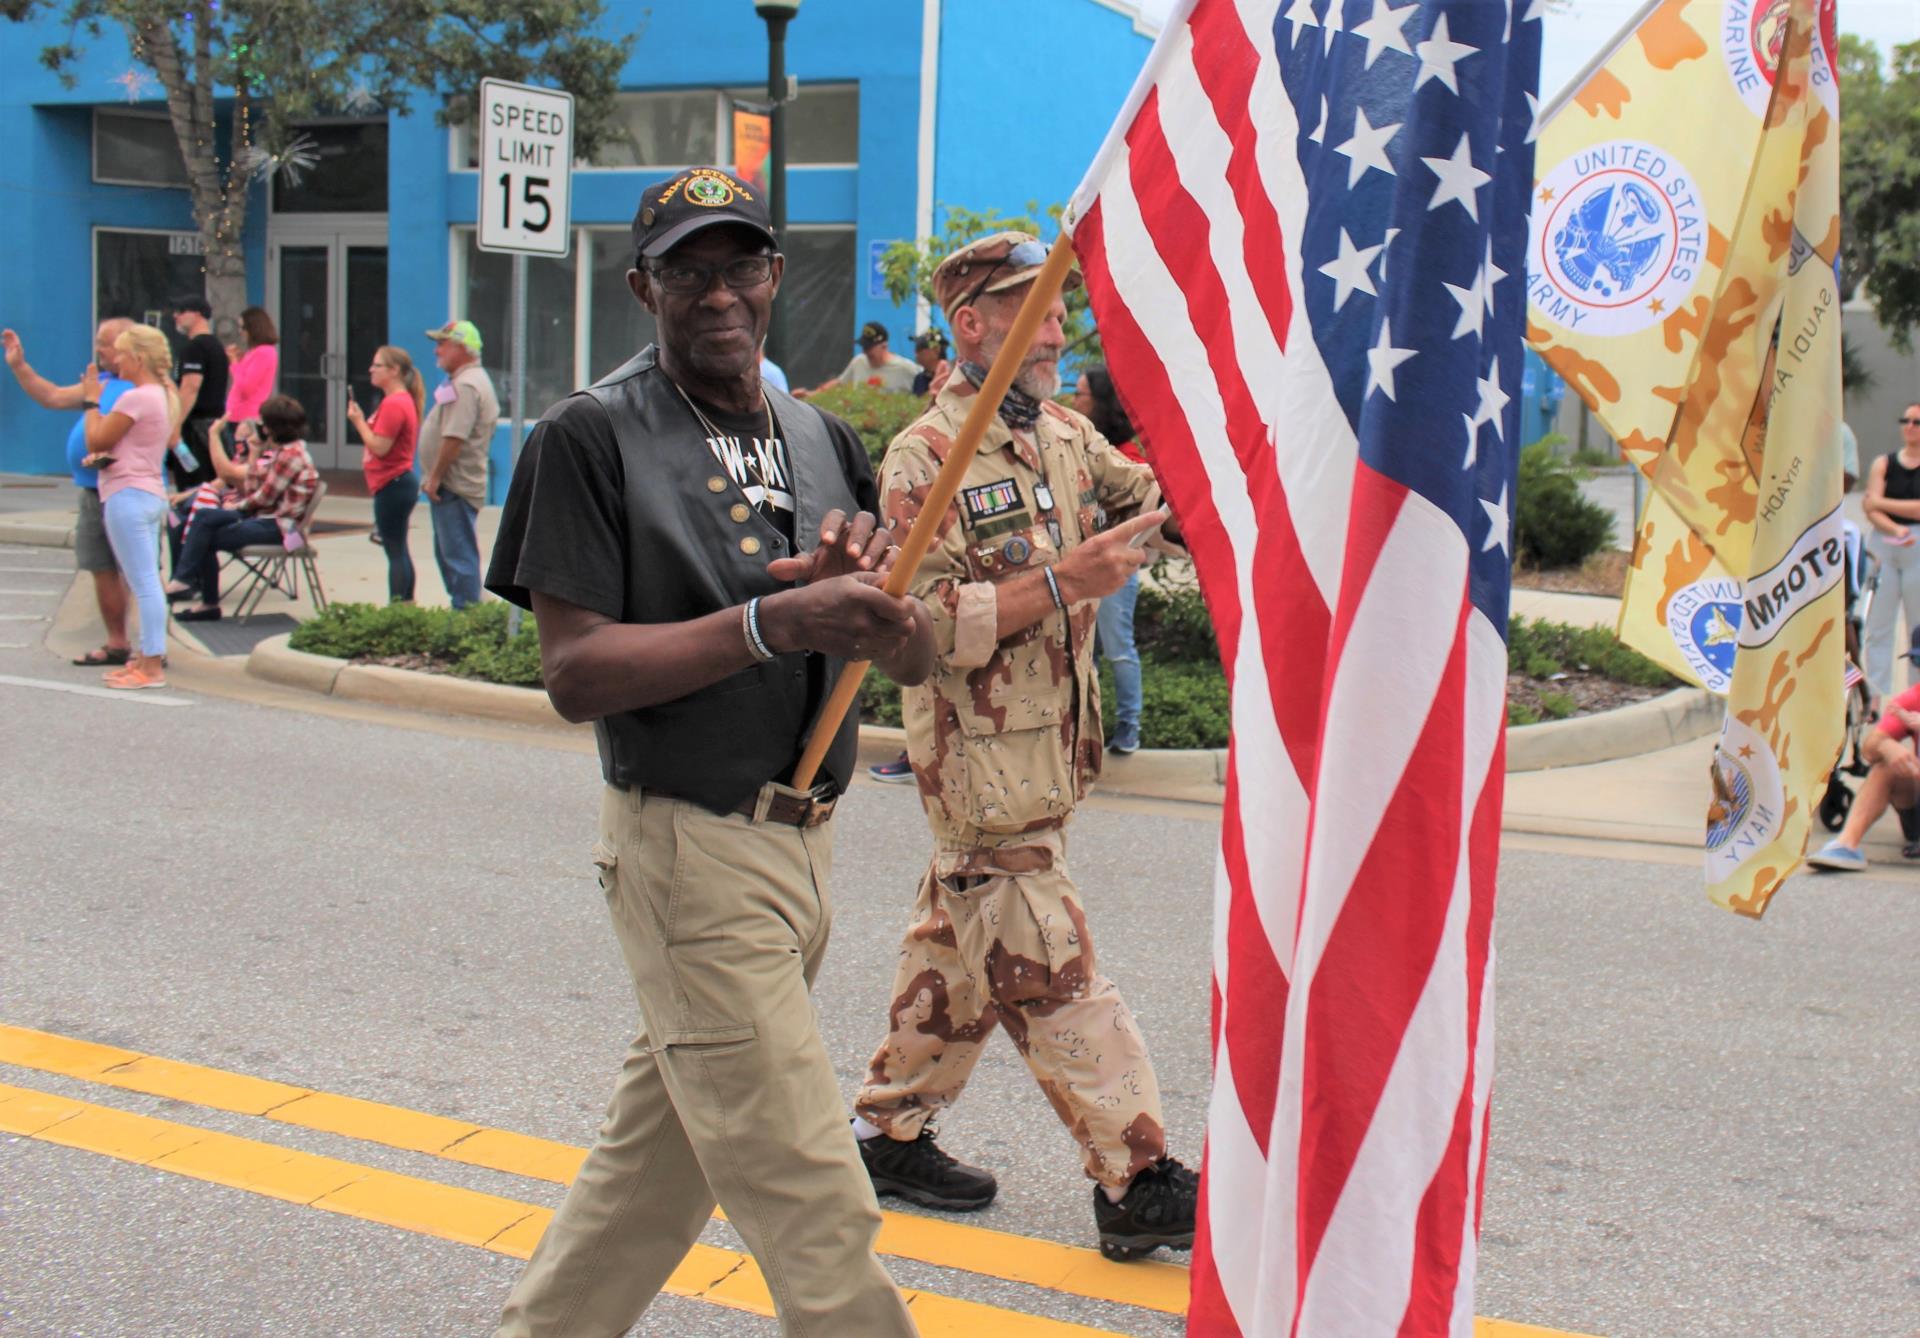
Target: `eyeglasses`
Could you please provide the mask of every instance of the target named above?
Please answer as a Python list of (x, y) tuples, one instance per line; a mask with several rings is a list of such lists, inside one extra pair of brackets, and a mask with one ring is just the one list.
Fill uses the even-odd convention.
[(719, 275), (729, 289), (743, 289), (752, 288), (770, 282), (774, 255), (764, 253), (735, 258), (720, 265), (702, 265), (684, 261), (649, 265), (647, 270), (664, 291), (676, 295), (700, 295), (709, 291), (715, 274)]
[(973, 304), (1000, 270), (1009, 266), (1022, 269), (1035, 267), (1044, 264), (1048, 255), (1048, 248), (1037, 240), (1017, 243), (994, 263), (987, 273), (957, 306), (968, 306)]
[(1898, 420), (1900, 425), (1907, 426), (1920, 426), (1920, 418), (1912, 417), (1903, 417)]

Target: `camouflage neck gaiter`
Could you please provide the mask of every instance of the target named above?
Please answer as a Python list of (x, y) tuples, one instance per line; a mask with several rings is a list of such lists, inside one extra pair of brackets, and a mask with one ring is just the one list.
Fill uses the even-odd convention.
[[(1032, 430), (1041, 412), (1041, 403), (1017, 387), (1010, 384), (999, 407), (999, 415), (1009, 427), (1018, 430)], [(987, 375), (987, 369), (971, 360), (960, 364), (960, 371), (977, 389), (982, 386)]]

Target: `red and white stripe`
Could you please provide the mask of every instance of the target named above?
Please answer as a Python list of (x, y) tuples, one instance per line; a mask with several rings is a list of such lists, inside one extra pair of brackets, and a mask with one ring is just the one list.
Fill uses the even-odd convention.
[(1468, 1334), (1491, 1069), (1491, 923), (1503, 770), (1505, 640), (1467, 601), (1468, 542), (1453, 520), (1364, 465), (1297, 302), (1306, 187), (1292, 148), (1299, 128), (1269, 47), (1279, 0), (1189, 0), (1177, 9), (1068, 215), (1110, 366), (1145, 439), (1193, 554), (1231, 684), (1233, 733), (1215, 903), (1214, 1074), (1189, 1333), (1200, 1336)]

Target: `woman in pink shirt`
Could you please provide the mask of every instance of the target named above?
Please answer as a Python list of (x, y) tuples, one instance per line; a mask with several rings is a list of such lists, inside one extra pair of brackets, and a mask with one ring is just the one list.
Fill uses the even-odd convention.
[(421, 415), (424, 409), (424, 383), (407, 352), (393, 345), (377, 349), (369, 370), (370, 379), (382, 398), (371, 421), (356, 401), (349, 399), (348, 418), (363, 442), (362, 468), (373, 503), (376, 536), (387, 553), (389, 568), (389, 596), (391, 604), (414, 601), (415, 571), (408, 548), (408, 524), (420, 493), (413, 467)]
[(87, 462), (100, 470), (99, 485), (105, 527), (118, 564), (138, 603), (139, 643), (128, 665), (108, 672), (103, 681), (110, 688), (135, 689), (166, 686), (163, 670), (167, 615), (159, 568), (159, 538), (167, 507), (163, 461), (177, 416), (178, 398), (171, 379), (172, 357), (167, 338), (151, 326), (135, 325), (115, 339), (122, 377), (133, 384), (104, 416), (99, 411), (100, 378), (97, 368), (89, 364), (82, 381)]
[(232, 358), (229, 387), (223, 416), (229, 424), (258, 420), (262, 404), (274, 393), (278, 367), (277, 330), (271, 318), (263, 308), (255, 306), (241, 311), (240, 320), (246, 347), (244, 353), (235, 348), (228, 349)]

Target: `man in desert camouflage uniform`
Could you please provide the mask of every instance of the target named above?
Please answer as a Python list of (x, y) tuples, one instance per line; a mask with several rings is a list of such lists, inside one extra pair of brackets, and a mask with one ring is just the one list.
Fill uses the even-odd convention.
[[(991, 424), (911, 588), (933, 612), (938, 653), (933, 677), (903, 694), (908, 749), (936, 845), (901, 952), (886, 1036), (855, 1104), (862, 1153), (877, 1191), (952, 1211), (984, 1208), (998, 1188), (990, 1173), (958, 1163), (937, 1147), (928, 1119), (957, 1099), (989, 1035), (1003, 1024), (1084, 1155), (1103, 1251), (1116, 1259), (1191, 1245), (1197, 1177), (1166, 1154), (1159, 1090), (1145, 1045), (1116, 986), (1098, 971), (1083, 898), (1067, 870), (1065, 824), (1101, 769), (1103, 739), (1093, 645), (1097, 600), (1118, 590), (1149, 556), (1141, 544), (1166, 518), (1151, 470), (1114, 451), (1083, 416), (1055, 403), (1065, 306), (1056, 298), (998, 416)], [(932, 284), (955, 337), (960, 362), (926, 413), (891, 444), (880, 474), (881, 505), (897, 534), (917, 515), (1047, 252), (1028, 234), (1000, 233), (969, 244), (939, 265)]]

